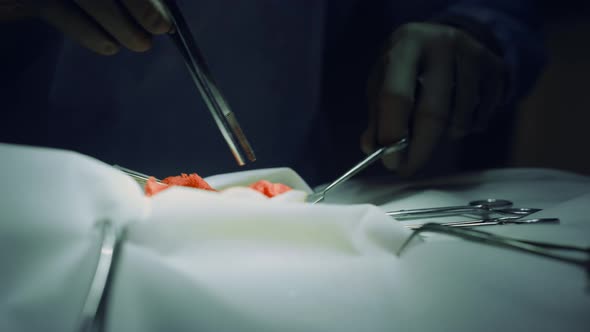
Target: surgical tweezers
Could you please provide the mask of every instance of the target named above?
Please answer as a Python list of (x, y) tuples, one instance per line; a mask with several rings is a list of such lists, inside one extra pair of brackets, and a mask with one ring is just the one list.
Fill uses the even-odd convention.
[(204, 57), (201, 52), (179, 7), (175, 0), (162, 0), (160, 3), (165, 11), (173, 26), (173, 31), (169, 35), (182, 55), (195, 84), (199, 91), (207, 107), (211, 113), (225, 140), (239, 165), (242, 166), (246, 164), (246, 157), (251, 163), (256, 160), (254, 152), (240, 126), (234, 114), (231, 110), (218, 88), (212, 77)]

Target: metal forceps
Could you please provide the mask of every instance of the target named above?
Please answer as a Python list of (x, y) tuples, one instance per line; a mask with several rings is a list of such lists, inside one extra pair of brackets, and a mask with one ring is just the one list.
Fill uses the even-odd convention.
[[(455, 228), (434, 223), (429, 223), (423, 225), (415, 230), (406, 240), (398, 250), (396, 255), (400, 256), (414, 238), (418, 236), (421, 232), (429, 232), (440, 233), (457, 237), (470, 241), (519, 251), (575, 265), (581, 267), (590, 273), (590, 247), (582, 247), (570, 245), (565, 245), (512, 238), (472, 229), (462, 228)], [(577, 258), (564, 255), (565, 252), (586, 254), (586, 258)], [(554, 250), (562, 252), (562, 253), (552, 251)]]
[(119, 239), (118, 232), (114, 224), (107, 220), (102, 220), (96, 224), (101, 232), (101, 244), (100, 253), (95, 271), (91, 283), (89, 290), (83, 305), (78, 330), (80, 332), (85, 332), (96, 331), (96, 325), (99, 324), (99, 309), (104, 303), (104, 298), (108, 290), (107, 284), (113, 273), (114, 262)]
[(173, 26), (175, 31), (169, 35), (182, 55), (195, 84), (235, 158), (238, 164), (242, 166), (246, 164), (246, 159), (253, 163), (256, 159), (254, 152), (240, 126), (234, 114), (221, 94), (211, 75), (207, 64), (176, 1), (172, 0), (164, 0), (160, 1)]
[(328, 184), (326, 187), (321, 190), (315, 191), (306, 197), (306, 202), (313, 204), (323, 201), (327, 192), (342, 183), (346, 181), (366, 168), (378, 160), (386, 154), (397, 152), (406, 149), (409, 143), (408, 138), (403, 138), (390, 146), (382, 147), (368, 156), (337, 179)]

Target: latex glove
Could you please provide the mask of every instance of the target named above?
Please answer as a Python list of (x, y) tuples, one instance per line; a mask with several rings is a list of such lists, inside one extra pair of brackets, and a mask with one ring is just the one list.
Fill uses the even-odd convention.
[(142, 52), (150, 49), (152, 36), (169, 32), (171, 28), (171, 24), (156, 3), (150, 0), (10, 0), (3, 0), (0, 4), (0, 20), (10, 20), (29, 17), (38, 17), (55, 27), (84, 46), (100, 54), (109, 55), (117, 53), (121, 45), (133, 51)]
[(369, 124), (361, 139), (361, 147), (366, 154), (374, 151), (378, 145), (385, 146), (409, 135), (410, 144), (406, 154), (390, 154), (383, 158), (384, 165), (404, 176), (412, 175), (427, 163), (441, 140), (447, 138), (460, 138), (479, 128), (474, 123), (485, 124), (494, 110), (503, 102), (506, 85), (506, 67), (501, 58), (464, 32), (449, 26), (426, 23), (410, 23), (399, 28), (391, 36), (380, 59), (375, 66), (368, 85), (369, 109)]

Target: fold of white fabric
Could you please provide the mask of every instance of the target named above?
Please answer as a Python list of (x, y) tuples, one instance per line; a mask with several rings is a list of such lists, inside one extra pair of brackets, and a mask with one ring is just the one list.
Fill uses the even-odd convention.
[[(194, 330), (197, 326), (245, 329), (258, 327), (271, 330), (292, 325), (296, 330), (328, 329), (346, 325), (344, 319), (334, 326), (333, 315), (348, 316), (368, 305), (376, 309), (384, 303), (379, 289), (386, 281), (380, 271), (395, 268), (397, 259), (394, 253), (410, 233), (393, 222), (376, 207), (367, 205), (347, 206), (312, 205), (271, 200), (248, 200), (189, 188), (173, 187), (151, 198), (145, 198), (142, 190), (133, 180), (108, 165), (86, 156), (66, 151), (0, 144), (1, 165), (0, 223), (0, 331), (27, 331), (31, 330), (72, 331), (78, 328), (81, 310), (95, 272), (100, 250), (100, 232), (95, 226), (100, 220), (108, 220), (126, 230), (127, 236), (116, 261), (107, 304), (107, 328), (113, 331), (158, 330), (169, 325), (174, 330)], [(310, 192), (309, 186), (290, 169), (271, 169), (213, 177), (212, 182), (228, 187), (247, 184), (262, 178), (285, 183), (301, 191)], [(381, 310), (359, 320), (358, 328), (380, 317)], [(343, 301), (351, 303), (333, 312), (330, 307), (339, 307)], [(193, 307), (203, 308), (199, 315), (191, 314)], [(376, 320), (375, 324), (390, 324), (382, 320)], [(174, 320), (168, 313), (175, 312)]]
[(96, 222), (107, 219), (120, 226), (144, 218), (144, 198), (140, 188), (134, 181), (109, 166), (89, 157), (66, 151), (0, 144), (0, 185), (0, 276), (0, 331), (70, 331), (77, 328), (78, 320), (99, 255), (100, 231), (94, 227)]
[(153, 198), (151, 214), (147, 222), (130, 225), (108, 307), (108, 331), (159, 331), (164, 330), (185, 331), (194, 330), (217, 331), (334, 331), (385, 330), (394, 328), (396, 323), (387, 313), (397, 300), (384, 294), (399, 263), (395, 252), (410, 233), (400, 225), (394, 223), (377, 208), (369, 205), (341, 206), (294, 204), (274, 204), (270, 201), (233, 201), (229, 203), (220, 195), (181, 188), (172, 188)]

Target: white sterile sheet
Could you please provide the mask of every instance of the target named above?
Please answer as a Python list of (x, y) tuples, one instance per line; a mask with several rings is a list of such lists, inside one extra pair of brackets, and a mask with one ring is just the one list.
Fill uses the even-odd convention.
[[(388, 210), (463, 204), (473, 199), (499, 198), (512, 200), (516, 206), (544, 209), (533, 216), (560, 217), (560, 225), (495, 226), (484, 228), (488, 231), (521, 238), (585, 246), (590, 246), (590, 178), (551, 170), (498, 170), (420, 182), (394, 182), (390, 179), (354, 180), (327, 195), (327, 203), (314, 206), (288, 199), (254, 199), (174, 186), (149, 199), (132, 179), (100, 161), (71, 152), (0, 144), (0, 260), (0, 331), (78, 331), (82, 306), (98, 261), (100, 234), (94, 224), (106, 218), (126, 232), (114, 262), (101, 324), (104, 331), (540, 331), (585, 331), (590, 326), (588, 276), (581, 268), (522, 253), (438, 235), (415, 242), (398, 257), (395, 253), (411, 233), (398, 222), (382, 213)], [(243, 186), (263, 178), (287, 184), (305, 193), (310, 190), (303, 180), (289, 169), (272, 169), (220, 175), (206, 179), (216, 188)]]
[[(396, 317), (399, 330), (431, 331), (586, 331), (590, 325), (590, 272), (571, 265), (501, 248), (492, 247), (452, 237), (429, 233), (422, 243), (401, 253), (397, 280), (408, 283), (401, 286), (407, 305), (396, 306)], [(385, 211), (401, 209), (464, 205), (473, 200), (491, 198), (511, 200), (515, 207), (539, 208), (544, 209), (525, 218), (560, 218), (559, 224), (485, 226), (476, 229), (514, 238), (590, 248), (590, 177), (555, 170), (526, 169), (499, 169), (415, 182), (403, 182), (389, 178), (379, 178), (368, 180), (351, 180), (326, 198), (326, 202), (335, 204), (370, 203), (378, 205)], [(434, 222), (460, 221), (466, 219), (461, 217), (430, 218)], [(425, 222), (425, 219), (399, 222), (405, 224)]]
[[(326, 330), (391, 329), (396, 323), (386, 314), (395, 299), (383, 297), (383, 291), (390, 282), (391, 273), (400, 262), (395, 253), (410, 233), (400, 225), (394, 223), (374, 205), (335, 206), (323, 205), (313, 206), (299, 202), (239, 198), (188, 188), (173, 187), (151, 198), (144, 197), (142, 189), (128, 177), (109, 166), (85, 156), (65, 151), (6, 145), (0, 145), (0, 153), (5, 161), (1, 165), (0, 211), (1, 263), (4, 268), (0, 276), (0, 331), (74, 331), (78, 329), (81, 311), (98, 260), (100, 235), (94, 224), (102, 220), (109, 219), (127, 234), (116, 256), (103, 323), (106, 331), (227, 331)], [(310, 188), (291, 170), (277, 169), (228, 175), (236, 185), (244, 185), (262, 178), (283, 182), (305, 192)], [(232, 187), (231, 183), (219, 177), (210, 179), (213, 186)], [(356, 313), (372, 309), (361, 315)]]

